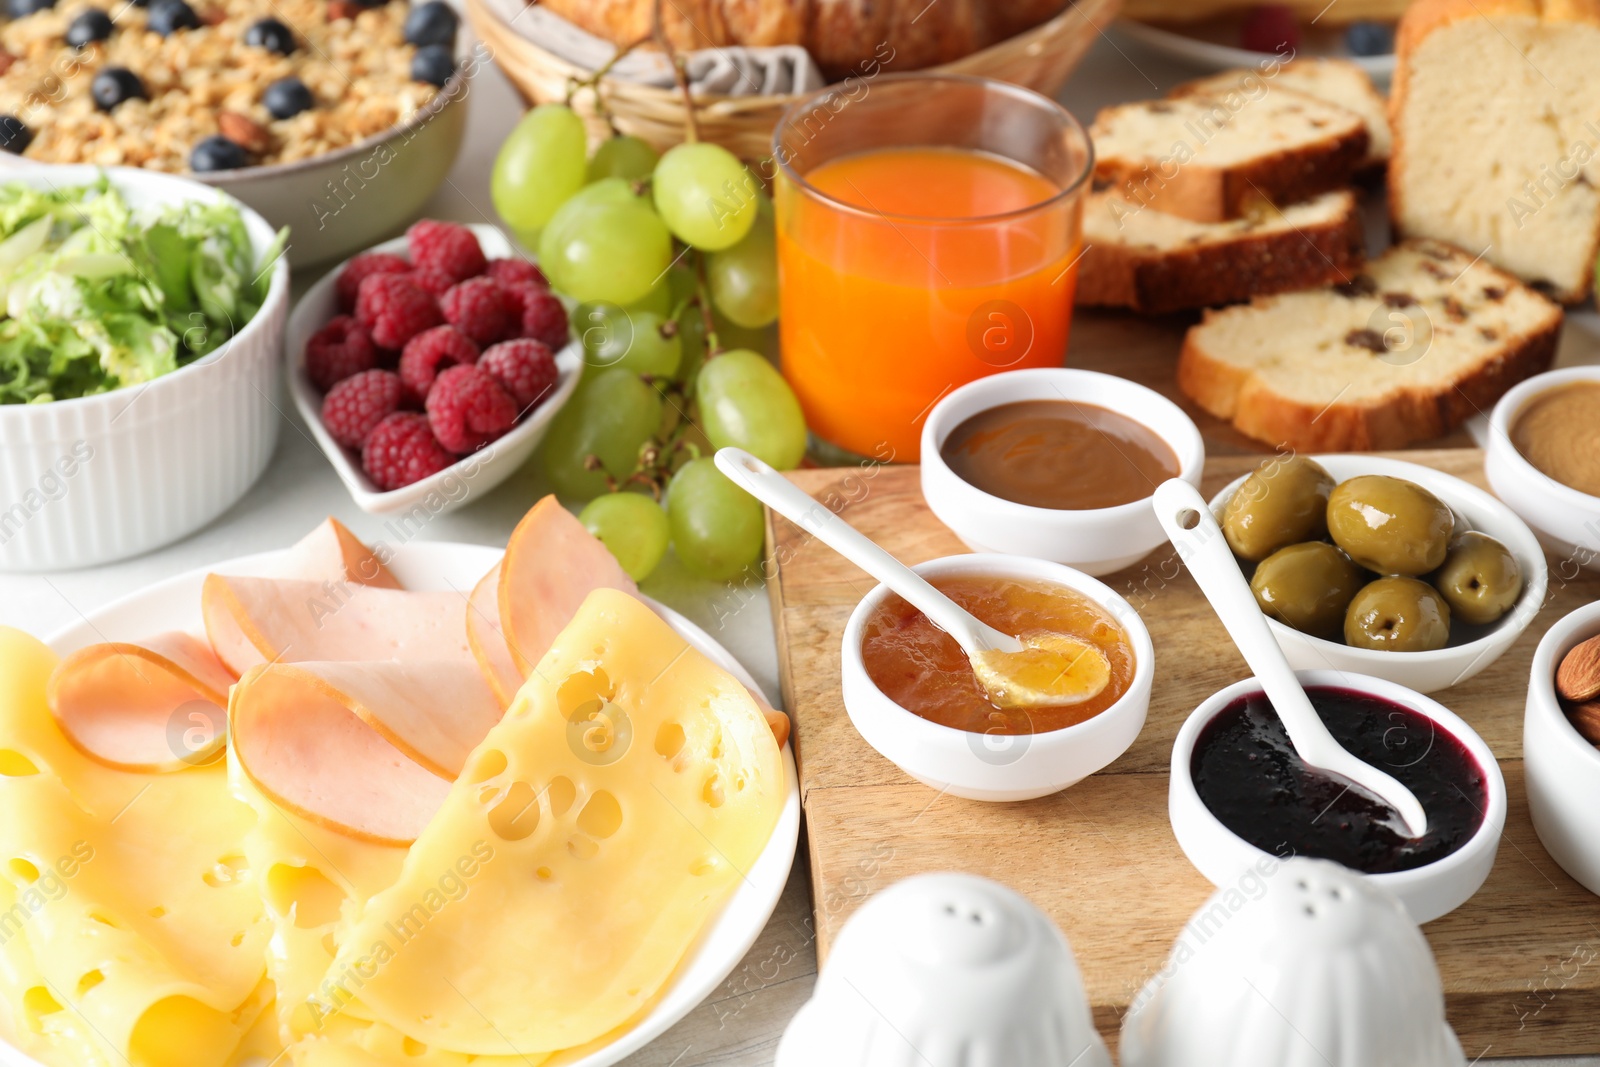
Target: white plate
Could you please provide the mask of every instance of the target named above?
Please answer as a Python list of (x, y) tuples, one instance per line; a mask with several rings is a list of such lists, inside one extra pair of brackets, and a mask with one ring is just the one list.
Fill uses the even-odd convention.
[[(396, 514), (424, 504), (433, 516), (449, 511), (505, 481), (531, 456), (558, 410), (566, 403), (577, 386), (583, 363), (581, 344), (575, 339), (555, 355), (560, 375), (554, 393), (504, 436), (438, 473), (404, 488), (385, 492), (378, 489), (361, 469), (358, 455), (331, 438), (320, 417), (323, 396), (304, 371), (305, 345), (312, 335), (338, 313), (336, 281), (344, 266), (342, 262), (309, 289), (292, 310), (286, 334), (288, 389), (303, 420), (360, 509), (375, 514)], [(489, 259), (521, 257), (508, 239), (495, 226), (469, 225)], [(366, 250), (406, 255), (407, 238), (400, 237)]]
[[(801, 805), (792, 750), (786, 746), (783, 753), (789, 787), (787, 798), (768, 845), (748, 871), (731, 899), (689, 952), (667, 990), (646, 1017), (606, 1047), (571, 1063), (567, 1067), (609, 1067), (648, 1044), (690, 1013), (726, 980), (747, 954), (773, 914), (785, 886), (798, 843)], [(201, 630), (200, 600), (202, 584), (207, 573), (250, 574), (280, 559), (283, 552), (270, 552), (231, 560), (178, 575), (100, 609), (51, 636), (47, 642), (59, 655), (101, 641), (134, 640), (169, 629)], [(388, 565), (400, 583), (411, 589), (455, 589), (465, 597), (477, 582), (504, 555), (498, 548), (450, 543), (409, 543), (398, 547)], [(689, 643), (744, 684), (760, 691), (750, 673), (708, 634), (676, 611), (642, 597)], [(44, 1067), (13, 1048), (0, 1043), (0, 1062), (7, 1067)]]
[[(1162, 54), (1209, 70), (1220, 71), (1238, 68), (1255, 68), (1272, 57), (1268, 54), (1249, 50), (1229, 43), (1238, 39), (1237, 22), (1224, 19), (1208, 20), (1178, 29), (1123, 18), (1116, 28), (1130, 38)], [(1379, 56), (1353, 56), (1344, 46), (1344, 26), (1325, 30), (1303, 26), (1304, 39), (1297, 55), (1303, 58), (1317, 57), (1350, 59), (1360, 65), (1381, 89), (1387, 88), (1395, 69), (1395, 57), (1392, 53)]]

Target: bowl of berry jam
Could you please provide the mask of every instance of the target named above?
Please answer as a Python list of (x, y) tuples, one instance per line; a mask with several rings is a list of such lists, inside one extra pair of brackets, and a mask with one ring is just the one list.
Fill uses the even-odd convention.
[(1297, 756), (1277, 715), (1254, 678), (1237, 683), (1209, 698), (1188, 718), (1173, 747), (1168, 811), (1178, 842), (1194, 866), (1217, 886), (1227, 884), (1264, 855), (1328, 859), (1362, 873), (1398, 896), (1418, 923), (1426, 923), (1455, 909), (1477, 892), (1493, 866), (1507, 811), (1506, 786), (1492, 752), (1472, 728), (1437, 702), (1386, 680), (1343, 672), (1313, 670), (1296, 673), (1329, 731), (1348, 751), (1399, 780), (1417, 796), (1428, 816), (1428, 830), (1421, 838), (1409, 839), (1397, 812), (1340, 778), (1309, 767)]
[(912, 569), (986, 624), (1019, 638), (1042, 632), (1068, 636), (1093, 647), (1106, 661), (1106, 686), (1088, 699), (1061, 706), (1004, 707), (994, 704), (959, 646), (925, 616), (881, 584), (868, 593), (853, 612), (844, 633), (841, 658), (842, 697), (852, 724), (870, 745), (906, 773), (931, 788), (967, 799), (1001, 802), (1035, 798), (1063, 790), (1118, 759), (1136, 739), (1146, 720), (1154, 674), (1154, 651), (1148, 632), (1132, 606), (1105, 584), (1075, 569), (1043, 560), (999, 554), (970, 554), (935, 559)]

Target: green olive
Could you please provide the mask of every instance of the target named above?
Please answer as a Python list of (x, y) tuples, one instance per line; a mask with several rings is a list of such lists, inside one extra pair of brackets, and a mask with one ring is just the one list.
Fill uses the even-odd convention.
[(1251, 588), (1262, 611), (1270, 617), (1301, 632), (1325, 639), (1338, 640), (1349, 604), (1366, 579), (1365, 573), (1340, 549), (1325, 542), (1307, 542), (1281, 548), (1259, 564), (1251, 581)]
[(1401, 652), (1428, 651), (1444, 648), (1449, 638), (1450, 609), (1438, 592), (1425, 582), (1409, 577), (1386, 577), (1375, 580), (1358, 591), (1350, 604), (1344, 620), (1345, 642), (1352, 647)]
[(1335, 484), (1328, 472), (1315, 462), (1297, 455), (1266, 460), (1246, 479), (1224, 505), (1222, 525), (1227, 542), (1238, 557), (1256, 563), (1288, 545), (1321, 539), (1326, 533), (1327, 502)]
[(1430, 579), (1455, 616), (1468, 623), (1481, 625), (1495, 622), (1507, 612), (1522, 594), (1523, 580), (1520, 564), (1502, 542), (1481, 533), (1469, 531), (1457, 535), (1450, 543), (1444, 563)]
[(1344, 549), (1358, 565), (1383, 575), (1419, 576), (1435, 570), (1443, 563), (1455, 522), (1451, 510), (1431, 492), (1411, 482), (1387, 476), (1371, 475), (1349, 479), (1334, 488), (1327, 506), (1327, 526), (1334, 542)]

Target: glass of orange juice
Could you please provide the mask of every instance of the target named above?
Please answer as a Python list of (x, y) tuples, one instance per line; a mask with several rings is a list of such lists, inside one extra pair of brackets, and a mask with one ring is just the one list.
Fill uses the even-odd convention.
[(1083, 199), (1093, 161), (1088, 134), (1066, 110), (1041, 94), (1000, 81), (955, 75), (911, 74), (847, 81), (788, 109), (774, 134), (782, 369), (799, 398), (811, 431), (829, 446), (880, 461), (917, 462), (922, 422), (941, 395), (972, 380), (1010, 368), (1060, 366), (1066, 350), (1080, 252)]

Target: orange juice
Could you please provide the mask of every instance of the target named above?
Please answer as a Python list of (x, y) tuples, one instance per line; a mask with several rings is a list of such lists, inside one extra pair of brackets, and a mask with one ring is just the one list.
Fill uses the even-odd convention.
[(782, 364), (814, 434), (856, 454), (900, 462), (917, 462), (922, 424), (931, 406), (948, 391), (977, 378), (1011, 368), (1060, 366), (1066, 349), (1080, 244), (1079, 203), (1043, 175), (1008, 160), (971, 149), (897, 146), (854, 153), (824, 162), (803, 174), (803, 185), (786, 173), (777, 185)]

